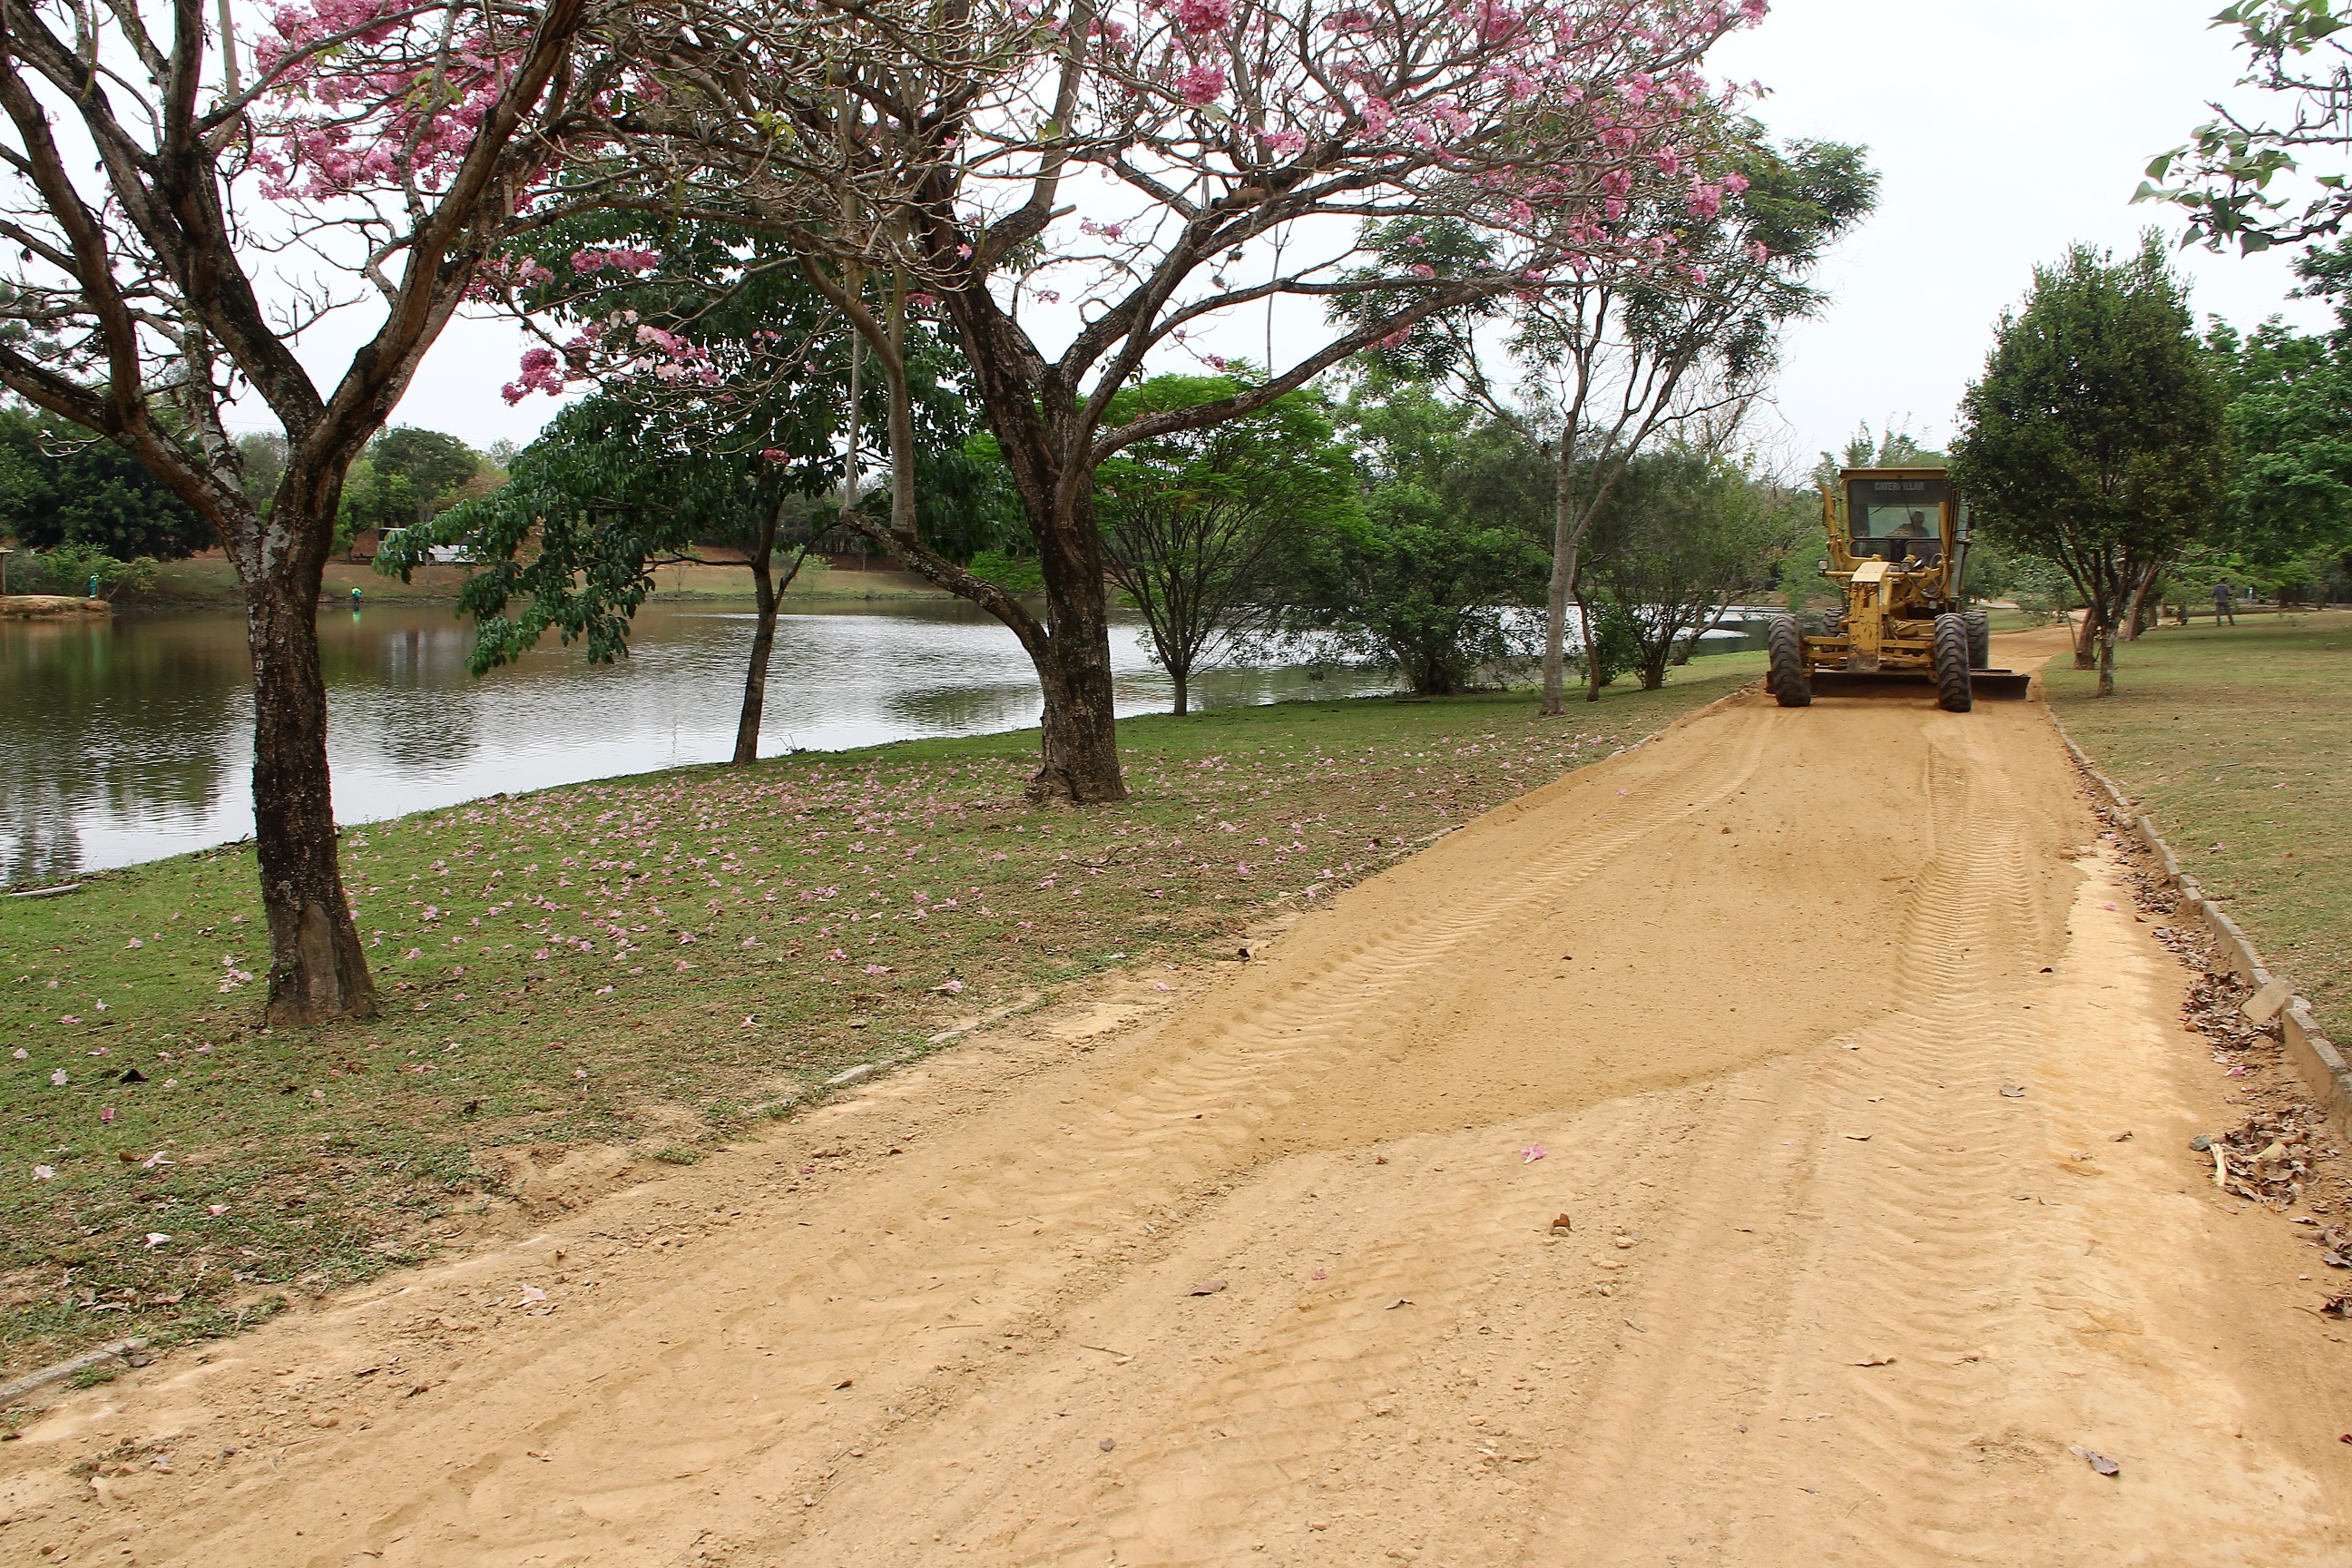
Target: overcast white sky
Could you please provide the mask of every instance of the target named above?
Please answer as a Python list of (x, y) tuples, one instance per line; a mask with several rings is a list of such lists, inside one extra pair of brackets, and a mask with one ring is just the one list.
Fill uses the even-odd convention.
[[(2208, 25), (2222, 0), (1778, 0), (1763, 26), (1733, 38), (1711, 62), (1717, 75), (1761, 80), (1772, 92), (1760, 111), (1777, 134), (1864, 142), (1883, 179), (1881, 210), (1823, 271), (1835, 303), (1790, 335), (1777, 403), (1785, 426), (1775, 444), (1796, 460), (1841, 443), (1859, 421), (1905, 420), (1932, 446), (1947, 438), (1964, 383), (1980, 369), (1998, 312), (2023, 296), (2033, 264), (2054, 258), (2074, 239), (2126, 248), (2149, 222), (2178, 231), (2165, 210), (2129, 204), (2146, 163), (2204, 118), (2207, 99), (2227, 95), (2242, 67), (2229, 34)], [(510, 409), (498, 396), (521, 345), (512, 327), (463, 321), (453, 326), (427, 360), (395, 420), (451, 431), (481, 447), (501, 437), (528, 441), (556, 406), (541, 396)], [(2219, 257), (2194, 250), (2180, 258), (2198, 309), (2249, 325), (2273, 311), (2315, 324), (2325, 313), (2284, 297), (2292, 283), (2284, 258)]]

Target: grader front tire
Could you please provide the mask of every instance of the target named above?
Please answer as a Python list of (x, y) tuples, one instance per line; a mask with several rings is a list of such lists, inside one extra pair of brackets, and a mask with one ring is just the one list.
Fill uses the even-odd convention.
[(1781, 708), (1807, 707), (1812, 701), (1810, 682), (1803, 660), (1801, 630), (1793, 616), (1780, 616), (1772, 617), (1768, 626), (1768, 687)]
[(1962, 616), (1948, 614), (1937, 616), (1933, 643), (1933, 661), (1940, 707), (1947, 711), (1968, 712), (1972, 707), (1969, 629)]

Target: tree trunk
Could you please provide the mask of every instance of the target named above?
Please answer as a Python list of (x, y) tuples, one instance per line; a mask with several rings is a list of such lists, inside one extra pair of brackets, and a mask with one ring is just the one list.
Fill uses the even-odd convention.
[(1189, 685), (1189, 672), (1171, 666), (1170, 671), (1173, 686), (1173, 715), (1183, 716), (1189, 712), (1188, 694)]
[(1030, 799), (1084, 805), (1121, 801), (1128, 797), (1118, 756), (1105, 575), (1099, 534), (1092, 512), (1092, 473), (1067, 474), (1054, 493), (1052, 516), (1033, 519), (1046, 599), (1049, 639), (1037, 663), (1045, 698), (1041, 765), (1026, 788)]
[(738, 766), (756, 763), (764, 706), (764, 692), (774, 639), (780, 594), (772, 571), (772, 552), (782, 502), (768, 513), (750, 563), (758, 603), (755, 633), (747, 667), (746, 683), (732, 761)]
[(2074, 668), (2079, 670), (2088, 670), (2096, 667), (2096, 616), (2093, 610), (2086, 607), (2079, 628), (2074, 636)]
[[(246, 577), (244, 587), (255, 683), (254, 794), (257, 856), (271, 945), (267, 1017), (271, 1025), (310, 1025), (338, 1017), (374, 1016), (375, 991), (341, 879), (326, 747), (327, 711), (315, 617), (325, 551), (322, 543), (316, 559), (298, 559)], [(301, 530), (322, 540), (326, 530)]]
[(2131, 595), (2124, 636), (2125, 640), (2136, 642), (2143, 633), (2147, 618), (2147, 597), (2158, 575), (2158, 567), (2151, 565), (2141, 573)]
[(1596, 702), (1600, 700), (1602, 683), (1600, 661), (1596, 651), (1595, 630), (1590, 604), (1580, 586), (1574, 597), (1579, 611), (1583, 647), (1587, 689), (1585, 699), (1589, 702)]
[[(1565, 614), (1578, 574), (1581, 531), (1576, 527), (1572, 491), (1573, 431), (1563, 431), (1555, 469), (1554, 531), (1551, 570), (1548, 586), (1546, 639), (1539, 717), (1557, 717), (1564, 714), (1565, 647)], [(1590, 626), (1584, 631), (1589, 655)]]
[(2116, 634), (2113, 624), (2101, 626), (2098, 637), (2098, 672), (2095, 695), (2104, 698), (2114, 694), (2114, 662)]

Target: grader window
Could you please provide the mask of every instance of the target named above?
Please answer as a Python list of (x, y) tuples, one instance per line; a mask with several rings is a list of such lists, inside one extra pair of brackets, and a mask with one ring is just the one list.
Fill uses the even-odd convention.
[(1859, 479), (1850, 481), (1849, 515), (1853, 541), (1940, 540), (1944, 508), (1949, 496), (1949, 482), (1940, 479)]

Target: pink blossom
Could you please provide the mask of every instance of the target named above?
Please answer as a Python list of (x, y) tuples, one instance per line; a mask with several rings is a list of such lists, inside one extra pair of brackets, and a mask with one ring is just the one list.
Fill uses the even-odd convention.
[(601, 247), (581, 249), (570, 258), (572, 268), (578, 273), (592, 273), (608, 268), (631, 272), (643, 272), (659, 266), (661, 258), (658, 252), (639, 248)]
[(1367, 97), (1362, 101), (1359, 109), (1366, 132), (1375, 137), (1383, 135), (1393, 123), (1395, 117), (1393, 107), (1385, 100), (1378, 97)]
[(1419, 279), (1428, 279), (1436, 278), (1435, 268), (1428, 263), (1418, 263), (1408, 268), (1411, 275)]
[(1187, 35), (1198, 37), (1222, 30), (1230, 23), (1232, 16), (1232, 0), (1181, 0), (1173, 14), (1179, 27)]
[(1195, 66), (1177, 76), (1175, 87), (1183, 102), (1192, 107), (1204, 107), (1213, 102), (1225, 91), (1228, 80), (1222, 68), (1212, 66)]
[(1288, 155), (1303, 150), (1307, 143), (1307, 137), (1297, 130), (1286, 129), (1263, 133), (1259, 139), (1270, 152), (1279, 155)]
[(1723, 199), (1723, 189), (1719, 184), (1696, 184), (1685, 200), (1685, 209), (1691, 216), (1703, 219), (1712, 219), (1720, 214)]

